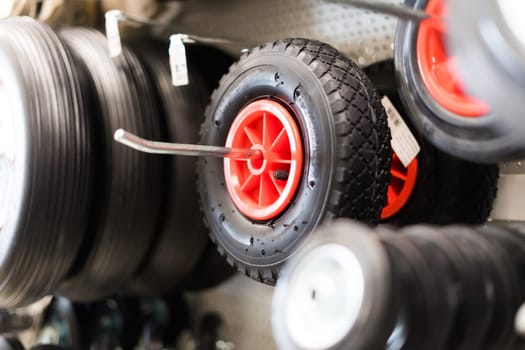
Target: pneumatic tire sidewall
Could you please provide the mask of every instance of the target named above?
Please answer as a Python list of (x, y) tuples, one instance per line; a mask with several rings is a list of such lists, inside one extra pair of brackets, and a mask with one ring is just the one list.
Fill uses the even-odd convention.
[[(269, 98), (279, 102), (292, 111), (303, 139), (304, 164), (302, 178), (293, 201), (281, 216), (267, 223), (256, 223), (244, 216), (238, 211), (230, 197), (224, 181), (224, 167), (222, 159), (204, 159), (199, 162), (199, 172), (202, 178), (200, 191), (202, 200), (212, 210), (204, 213), (211, 228), (218, 228), (219, 235), (212, 229), (212, 237), (227, 251), (228, 255), (238, 257), (242, 264), (257, 267), (281, 264), (290, 253), (295, 250), (307, 233), (311, 232), (323, 218), (331, 190), (335, 161), (335, 134), (332, 114), (327, 97), (322, 93), (323, 89), (314, 73), (305, 65), (300, 65), (295, 59), (273, 52), (257, 56), (243, 61), (232, 70), (217, 92), (218, 97), (208, 110), (208, 117), (203, 127), (202, 144), (224, 145), (231, 125), (239, 111), (249, 103), (262, 98)], [(247, 253), (252, 250), (258, 251), (257, 257)], [(319, 156), (324, 157), (324, 161), (320, 161)]]

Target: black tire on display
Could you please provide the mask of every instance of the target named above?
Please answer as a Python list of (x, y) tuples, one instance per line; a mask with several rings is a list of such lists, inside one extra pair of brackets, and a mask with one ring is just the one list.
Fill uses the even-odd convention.
[[(280, 113), (288, 118), (281, 132), (299, 136), (299, 140), (292, 138), (283, 146), (278, 142), (278, 146), (293, 148), (291, 160), (278, 160), (294, 164), (285, 170), (271, 168), (267, 175), (266, 167), (273, 159), (241, 162), (218, 159), (203, 159), (199, 161), (197, 175), (202, 210), (212, 238), (218, 245), (219, 252), (240, 271), (256, 280), (271, 284), (275, 282), (281, 266), (321, 221), (335, 217), (349, 217), (369, 223), (378, 223), (382, 209), (385, 204), (391, 155), (390, 136), (385, 113), (370, 82), (359, 67), (330, 46), (319, 42), (303, 39), (286, 39), (257, 47), (243, 56), (222, 79), (218, 88), (213, 94), (202, 129), (201, 143), (209, 145), (225, 146), (228, 137), (237, 139), (233, 126), (246, 120), (240, 117), (262, 116), (265, 121), (268, 114), (256, 110), (263, 105), (269, 105)], [(252, 196), (259, 197), (259, 205), (266, 203), (267, 188), (263, 188), (263, 178), (274, 183), (279, 200), (287, 193), (285, 206), (262, 219), (241, 208), (229, 188), (234, 188), (236, 179), (225, 177), (225, 163), (228, 171), (232, 169), (257, 168), (261, 163), (260, 187), (245, 184)], [(266, 137), (271, 131), (262, 121), (261, 134), (251, 141), (254, 147), (265, 147)], [(285, 192), (297, 173), (295, 192)], [(301, 169), (298, 165), (297, 154), (301, 154), (304, 165)], [(273, 155), (274, 140), (267, 154)], [(291, 131), (294, 127), (299, 131), (295, 135)], [(244, 129), (249, 138), (253, 135)]]
[[(497, 121), (502, 118), (491, 111), (479, 112), (469, 115), (455, 109), (445, 108), (443, 103), (437, 101), (425, 83), (417, 50), (418, 35), (422, 27), (414, 21), (400, 21), (395, 36), (395, 47), (394, 54), (400, 95), (414, 125), (430, 142), (443, 151), (461, 158), (476, 162), (487, 163), (494, 163), (523, 156), (523, 149), (521, 142), (517, 141), (513, 134), (503, 120)], [(435, 10), (438, 4), (445, 0), (406, 0), (403, 5), (423, 10), (431, 3)], [(428, 40), (428, 48), (435, 44), (435, 41)], [(457, 37), (468, 37), (463, 34)], [(422, 24), (428, 27), (432, 24)], [(446, 61), (443, 66), (449, 65)], [(468, 51), (462, 47), (462, 51)]]
[(73, 28), (62, 30), (61, 35), (74, 54), (77, 67), (83, 67), (92, 85), (95, 102), (90, 114), (97, 125), (97, 143), (99, 147), (97, 154), (97, 196), (87, 238), (83, 246), (84, 250), (77, 260), (75, 271), (61, 284), (60, 293), (75, 301), (89, 301), (101, 298), (119, 290), (134, 274), (148, 253), (159, 224), (165, 198), (163, 193), (165, 163), (164, 158), (137, 152), (115, 142), (112, 136), (117, 129), (122, 128), (146, 138), (157, 140), (165, 139), (161, 131), (165, 128), (160, 119), (151, 84), (143, 67), (136, 56), (124, 46), (122, 55), (112, 60), (108, 55), (106, 38), (101, 33), (90, 29)]
[[(164, 188), (168, 198), (161, 227), (152, 250), (137, 274), (127, 287), (127, 291), (136, 294), (158, 294), (176, 286), (188, 276), (197, 264), (207, 245), (208, 237), (199, 210), (195, 185), (195, 157), (173, 156), (168, 159), (170, 166), (166, 175), (169, 180)], [(199, 142), (199, 132), (210, 93), (199, 71), (190, 62), (189, 69), (190, 86), (174, 87), (172, 83), (165, 44), (149, 39), (142, 39), (129, 43), (135, 52), (143, 62), (151, 79), (155, 83), (158, 104), (161, 108), (163, 117), (167, 122), (168, 142), (195, 144)]]
[(71, 57), (65, 46), (49, 27), (28, 18), (11, 18), (0, 21), (0, 102), (2, 106), (0, 121), (0, 307), (12, 307), (24, 305), (34, 302), (44, 295), (53, 293), (71, 268), (82, 243), (86, 230), (93, 192), (92, 131), (86, 109), (87, 105), (83, 98), (78, 73), (71, 61)]
[(422, 137), (412, 125), (410, 116), (405, 109), (399, 96), (395, 78), (395, 68), (392, 60), (386, 60), (375, 64), (366, 68), (365, 71), (380, 94), (388, 97), (401, 115), (414, 135), (420, 146), (421, 150), (417, 158), (417, 177), (410, 197), (399, 211), (383, 221), (398, 225), (405, 225), (418, 223), (441, 224), (461, 223), (470, 224), (480, 224), (485, 222), (489, 216), (496, 198), (499, 173), (499, 168), (497, 164), (479, 164), (466, 161), (447, 154), (436, 148)]

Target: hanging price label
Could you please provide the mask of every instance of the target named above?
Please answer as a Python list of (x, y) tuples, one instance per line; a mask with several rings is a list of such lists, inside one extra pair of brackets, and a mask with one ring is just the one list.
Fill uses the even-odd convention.
[(119, 21), (122, 15), (121, 11), (117, 10), (113, 10), (106, 12), (105, 17), (106, 34), (109, 53), (109, 57), (115, 57), (119, 56), (122, 52), (122, 47), (119, 26)]
[(175, 34), (170, 37), (170, 44), (169, 51), (170, 65), (172, 80), (172, 84), (175, 86), (183, 86), (189, 84), (189, 78), (187, 64), (186, 49), (183, 40), (183, 35), (179, 34)]
[(391, 143), (392, 148), (404, 166), (407, 167), (416, 158), (420, 151), (420, 147), (416, 139), (393, 104), (388, 97), (385, 96), (381, 101), (386, 111), (388, 120), (388, 124), (391, 131), (392, 138)]

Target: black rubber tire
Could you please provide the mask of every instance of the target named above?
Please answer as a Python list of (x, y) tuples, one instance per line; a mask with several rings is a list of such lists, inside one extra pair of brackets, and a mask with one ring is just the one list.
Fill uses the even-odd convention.
[(219, 252), (225, 256), (228, 262), (242, 272), (256, 280), (271, 284), (275, 283), (280, 267), (322, 220), (337, 217), (349, 217), (369, 223), (378, 223), (385, 202), (391, 156), (390, 136), (385, 113), (370, 82), (359, 67), (330, 46), (319, 42), (303, 39), (285, 39), (257, 47), (244, 55), (221, 80), (219, 87), (213, 94), (202, 129), (202, 144), (223, 146), (234, 118), (244, 105), (263, 97), (278, 100), (295, 114), (298, 126), (303, 138), (305, 158), (304, 176), (299, 186), (294, 200), (283, 214), (270, 222), (255, 223), (238, 212), (226, 188), (223, 173), (223, 161), (219, 159), (204, 159), (198, 162), (198, 189), (200, 193), (201, 207), (213, 241), (218, 244)]
[[(0, 212), (4, 220), (0, 224), (0, 307), (12, 307), (25, 305), (34, 302), (44, 295), (53, 293), (72, 266), (81, 245), (86, 229), (93, 191), (92, 132), (81, 90), (78, 73), (72, 63), (70, 54), (58, 37), (45, 25), (28, 18), (11, 18), (0, 21), (0, 73), (2, 81), (2, 92), (7, 94), (2, 110), (3, 117), (0, 137), (8, 148), (2, 150), (0, 160)], [(8, 159), (11, 151), (12, 160)]]
[[(194, 171), (197, 157), (172, 156), (168, 159), (170, 166), (166, 174), (169, 180), (164, 187), (167, 197), (166, 207), (156, 242), (138, 273), (125, 289), (134, 294), (158, 294), (176, 286), (186, 278), (197, 264), (207, 245), (208, 236), (200, 214), (195, 186), (195, 176)], [(129, 43), (142, 61), (156, 89), (156, 100), (162, 111), (160, 115), (167, 121), (168, 142), (195, 144), (199, 143), (199, 132), (210, 93), (198, 69), (190, 61), (189, 68), (190, 86), (176, 87), (172, 85), (166, 49), (167, 44), (150, 39), (140, 39)]]
[(418, 176), (411, 197), (402, 209), (393, 216), (385, 221), (397, 225), (406, 225), (420, 223), (437, 224), (441, 225), (457, 223), (472, 224), (481, 224), (486, 222), (492, 209), (497, 193), (497, 187), (499, 176), (499, 166), (495, 164), (479, 164), (466, 161), (447, 154), (436, 148), (422, 137), (412, 125), (410, 115), (405, 109), (400, 99), (395, 78), (395, 68), (392, 60), (386, 60), (365, 68), (365, 72), (374, 84), (379, 94), (388, 96), (405, 121), (417, 140), (421, 148), (418, 158)]
[(165, 163), (162, 157), (140, 153), (117, 143), (113, 139), (113, 134), (119, 127), (149, 139), (164, 139), (161, 130), (166, 129), (158, 117), (159, 113), (147, 74), (136, 56), (124, 46), (122, 55), (113, 59), (108, 56), (106, 37), (97, 31), (79, 27), (62, 30), (61, 35), (74, 54), (74, 58), (78, 68), (83, 67), (92, 84), (92, 92), (96, 99), (90, 114), (97, 124), (97, 142), (99, 146), (97, 157), (97, 178), (99, 182), (94, 210), (83, 252), (76, 261), (76, 269), (60, 287), (60, 293), (75, 301), (92, 301), (108, 295), (120, 289), (134, 274), (148, 252), (159, 224), (165, 198), (163, 193)]
[[(416, 40), (419, 27), (415, 21), (399, 21), (395, 37), (394, 53), (400, 94), (404, 104), (411, 117), (413, 125), (433, 144), (445, 152), (471, 161), (483, 163), (495, 163), (523, 156), (523, 148), (521, 144), (517, 148), (516, 138), (509, 137), (508, 125), (498, 123), (498, 116), (492, 113), (476, 118), (466, 118), (449, 111), (436, 102), (425, 87), (420, 71), (416, 54)], [(403, 5), (421, 10), (425, 8), (429, 0), (406, 0)]]
[(487, 235), (483, 235), (470, 228), (458, 226), (450, 226), (443, 230), (462, 250), (467, 255), (469, 251), (475, 251), (480, 255), (478, 268), (487, 271), (485, 282), (486, 288), (490, 291), (485, 291), (489, 296), (492, 309), (490, 324), (486, 333), (482, 336), (483, 340), (481, 348), (486, 349), (508, 349), (514, 338), (512, 336), (514, 329), (515, 301), (513, 288), (515, 281), (515, 272), (509, 260), (502, 249), (488, 239)]

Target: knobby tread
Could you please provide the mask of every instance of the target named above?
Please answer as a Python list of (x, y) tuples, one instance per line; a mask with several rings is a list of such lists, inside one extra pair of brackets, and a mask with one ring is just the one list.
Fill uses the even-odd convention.
[[(219, 87), (212, 93), (211, 102), (220, 98), (220, 88), (228, 79), (228, 75), (235, 71), (238, 66), (251, 57), (268, 53), (279, 53), (295, 58), (301, 63), (307, 66), (317, 77), (330, 106), (335, 132), (337, 163), (334, 167), (333, 183), (324, 219), (339, 217), (348, 217), (372, 224), (378, 224), (381, 212), (386, 203), (386, 194), (390, 176), (391, 149), (390, 144), (390, 132), (385, 111), (372, 84), (360, 67), (327, 44), (307, 39), (283, 39), (270, 43), (261, 45), (243, 54), (239, 61), (231, 66), (229, 72), (220, 80)], [(219, 254), (226, 256), (226, 261), (240, 272), (256, 280), (270, 284), (274, 284), (279, 274), (279, 268), (246, 266), (218, 245)], [(208, 120), (213, 117), (211, 103), (206, 110), (206, 121), (200, 130), (201, 136), (208, 134), (208, 128), (213, 124)], [(205, 226), (209, 229), (212, 241), (217, 242), (216, 232), (210, 229), (210, 225), (204, 215)], [(196, 173), (198, 183), (202, 182), (201, 174), (198, 169)], [(199, 196), (201, 209), (206, 210), (201, 196)], [(202, 185), (197, 185), (199, 192), (207, 191)]]

